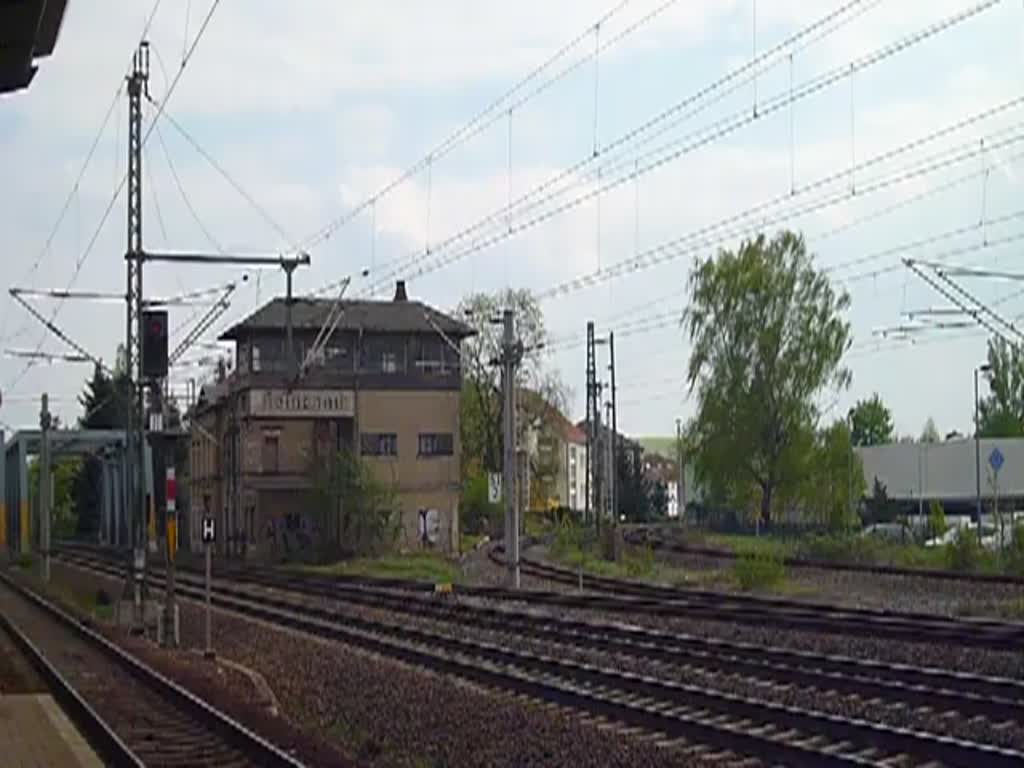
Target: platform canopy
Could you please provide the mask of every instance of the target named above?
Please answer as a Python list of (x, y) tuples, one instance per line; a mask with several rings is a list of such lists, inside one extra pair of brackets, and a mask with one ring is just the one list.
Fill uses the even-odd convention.
[[(79, 455), (93, 453), (103, 449), (123, 445), (124, 441), (124, 430), (54, 430), (50, 432), (51, 448), (54, 455)], [(41, 437), (41, 430), (20, 430), (11, 437), (12, 442), (18, 439), (24, 441), (26, 454), (36, 454), (40, 451)]]
[(0, 94), (26, 89), (34, 78), (37, 68), (34, 60), (52, 55), (65, 14), (68, 0), (0, 0)]

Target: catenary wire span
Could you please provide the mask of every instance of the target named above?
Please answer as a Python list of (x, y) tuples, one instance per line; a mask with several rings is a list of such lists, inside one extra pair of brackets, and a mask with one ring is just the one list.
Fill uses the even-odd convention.
[[(182, 59), (179, 69), (175, 74), (162, 101), (150, 121), (141, 139), (141, 148), (144, 149), (167, 103), (176, 89), (186, 68), (222, 0), (213, 0), (191, 44)], [(96, 227), (85, 248), (77, 258), (65, 290), (70, 290), (76, 282), (81, 270), (92, 251), (127, 181), (128, 175), (126, 171), (110, 198)], [(31, 359), (5, 388), (10, 390), (21, 381), (31, 367)], [(58, 299), (49, 317), (49, 323), (54, 324), (64, 304), (64, 299)], [(43, 332), (35, 349), (36, 353), (42, 350), (47, 334)]]
[[(546, 80), (524, 97), (512, 102), (513, 98), (591, 36), (594, 26), (605, 23), (625, 9), (632, 0), (622, 0), (554, 53), (546, 60), (450, 135), (422, 158), (376, 192), (304, 240), (303, 247), (310, 249), (323, 242), (389, 193), (427, 168), (431, 164), (482, 132), (499, 120), (503, 119), (507, 111), (519, 108), (591, 60), (595, 54), (590, 52)], [(635, 31), (675, 4), (679, 0), (667, 0), (625, 30), (615, 39), (616, 43)]]
[[(115, 114), (124, 91), (125, 79), (121, 78), (100, 125), (88, 149), (74, 181), (71, 186), (42, 246), (18, 282), (23, 284), (27, 279), (33, 284), (37, 273), (71, 207), (72, 201), (78, 197), (81, 184), (110, 122), (111, 117)], [(155, 0), (142, 29), (139, 40), (145, 39), (163, 0)], [(0, 338), (6, 339), (7, 321), (11, 304), (8, 303), (5, 310), (3, 322), (0, 328)], [(12, 334), (11, 338), (19, 336), (27, 326), (29, 320), (27, 317), (17, 331)]]
[[(685, 146), (677, 148), (641, 167), (574, 197), (513, 226), (511, 230), (500, 230), (495, 234), (486, 236), (454, 252), (431, 260), (422, 255), (415, 257), (412, 262), (382, 278), (380, 285), (389, 284), (395, 275), (402, 274), (407, 278), (414, 278), (435, 272), (459, 261), (469, 255), (486, 249), (573, 209), (632, 180), (725, 137), (754, 122), (788, 105), (791, 99), (801, 100), (845, 80), (854, 72), (860, 72), (941, 34), (999, 4), (1002, 0), (987, 0), (854, 60), (808, 82), (792, 94), (787, 91), (761, 105), (756, 118), (748, 112), (725, 125), (721, 125)], [(422, 262), (424, 266), (414, 269), (415, 264)], [(436, 246), (430, 256), (436, 256)]]
[[(809, 46), (826, 38), (867, 11), (879, 5), (884, 0), (852, 0), (797, 32), (751, 61), (735, 69), (604, 145), (596, 156), (590, 152), (576, 164), (564, 169), (511, 202), (432, 246), (432, 255), (444, 251), (490, 226), (504, 227), (510, 237), (513, 233), (510, 225), (512, 212), (521, 215), (576, 187), (585, 186), (590, 180), (578, 176), (596, 161), (629, 149), (629, 143), (639, 140), (645, 144), (680, 123), (690, 119), (743, 86), (759, 71), (769, 69), (782, 61), (782, 52), (797, 46)], [(392, 269), (379, 283), (383, 285), (424, 258), (422, 252), (416, 251), (406, 256), (390, 260), (380, 266)], [(548, 191), (565, 181), (570, 182), (567, 189)], [(604, 169), (598, 168), (591, 173), (595, 176)], [(370, 292), (380, 287), (375, 285)]]

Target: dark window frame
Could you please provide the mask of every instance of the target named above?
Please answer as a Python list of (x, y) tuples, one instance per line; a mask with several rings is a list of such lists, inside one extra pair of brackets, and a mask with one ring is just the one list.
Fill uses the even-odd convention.
[(454, 433), (419, 433), (417, 444), (417, 454), (419, 458), (450, 457), (454, 455)]
[(381, 458), (396, 458), (398, 455), (398, 438), (397, 433), (362, 433), (360, 436), (360, 447), (362, 455)]

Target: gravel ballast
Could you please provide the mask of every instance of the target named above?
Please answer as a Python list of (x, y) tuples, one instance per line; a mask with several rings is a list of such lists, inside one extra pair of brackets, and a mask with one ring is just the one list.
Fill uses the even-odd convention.
[[(305, 732), (322, 734), (350, 750), (361, 764), (389, 766), (457, 765), (464, 766), (617, 766), (725, 765), (749, 761), (697, 759), (682, 746), (658, 746), (650, 736), (623, 734), (619, 728), (601, 728), (572, 714), (527, 700), (487, 690), (342, 645), (215, 610), (214, 643), (217, 653), (260, 673), (275, 693), (284, 714)], [(203, 610), (195, 604), (181, 600), (182, 642), (186, 648), (198, 648), (203, 642)], [(56, 579), (72, 580), (82, 588), (113, 588), (113, 581), (69, 566), (55, 565)]]

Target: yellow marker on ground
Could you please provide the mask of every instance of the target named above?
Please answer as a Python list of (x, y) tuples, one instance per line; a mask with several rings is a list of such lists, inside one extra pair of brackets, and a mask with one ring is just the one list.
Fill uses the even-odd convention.
[(434, 588), (434, 593), (444, 594), (448, 594), (452, 593), (453, 589), (452, 585), (449, 581), (445, 583), (435, 583)]

